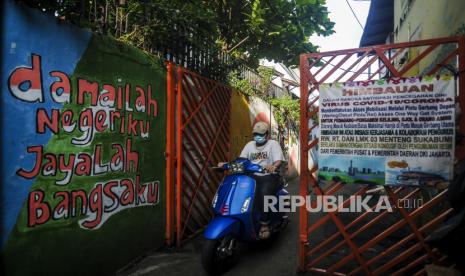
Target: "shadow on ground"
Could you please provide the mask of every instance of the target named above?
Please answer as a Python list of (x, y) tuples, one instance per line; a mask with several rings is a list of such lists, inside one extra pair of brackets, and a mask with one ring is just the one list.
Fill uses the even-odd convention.
[[(229, 271), (222, 275), (229, 276), (248, 276), (252, 275), (257, 276), (284, 276), (295, 275), (297, 271), (298, 222), (298, 213), (293, 213), (289, 216), (291, 221), (286, 229), (275, 237), (271, 242), (264, 244), (241, 244), (239, 247), (240, 257), (238, 263)], [(158, 251), (149, 253), (130, 266), (117, 273), (116, 276), (138, 276), (159, 275), (168, 276), (183, 275), (187, 276), (206, 275), (202, 268), (200, 261), (200, 254), (203, 242), (203, 237), (199, 236), (178, 249), (165, 249)], [(291, 194), (298, 194), (298, 178), (289, 183), (288, 190)]]
[[(239, 246), (240, 257), (237, 265), (223, 275), (228, 276), (291, 276), (297, 274), (298, 256), (298, 240), (299, 218), (297, 212), (290, 214), (290, 222), (287, 228), (267, 244), (243, 244)], [(205, 275), (200, 262), (200, 254), (203, 242), (203, 237), (199, 236), (177, 249), (166, 249), (148, 254), (132, 265), (117, 273), (118, 276), (161, 275), (165, 276), (186, 275), (192, 276)], [(327, 269), (353, 253), (340, 235), (331, 241), (327, 239), (339, 231), (333, 221), (328, 220), (309, 235), (308, 240), (310, 245), (314, 247), (325, 241), (329, 243), (307, 256), (307, 261), (313, 268)], [(401, 219), (397, 211), (384, 216), (367, 230), (353, 237), (352, 241), (356, 246), (361, 247), (380, 233)], [(410, 229), (405, 225), (389, 235), (375, 245), (365, 250), (361, 255), (366, 259), (370, 259), (376, 256), (411, 233)], [(382, 255), (379, 262), (383, 263), (401, 254), (405, 250), (415, 244), (415, 241), (408, 241), (405, 245), (394, 250), (388, 255)], [(360, 220), (357, 227), (348, 229), (351, 234), (359, 228), (373, 221), (380, 214), (375, 212), (369, 214)], [(361, 213), (337, 213), (338, 219), (346, 226), (356, 219)], [(354, 195), (363, 186), (359, 185), (345, 185), (335, 195)], [(361, 266), (353, 258), (342, 267), (338, 269), (339, 272), (347, 273)], [(308, 220), (309, 225), (314, 224), (328, 214), (321, 212), (310, 213)], [(289, 183), (288, 189), (291, 195), (298, 195), (299, 185), (298, 178)], [(411, 259), (406, 260), (393, 268), (393, 270), (398, 270), (420, 256), (414, 254)], [(376, 195), (370, 201), (369, 205), (373, 206), (372, 201), (376, 203), (380, 195)], [(321, 183), (323, 187), (332, 183)], [(334, 246), (338, 249), (330, 251)], [(405, 193), (410, 192), (407, 188)], [(303, 275), (313, 275), (308, 273)]]

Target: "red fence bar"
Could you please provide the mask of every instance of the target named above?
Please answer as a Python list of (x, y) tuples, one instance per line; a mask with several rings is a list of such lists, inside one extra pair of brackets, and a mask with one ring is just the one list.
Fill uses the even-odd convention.
[[(308, 171), (308, 149), (307, 147), (308, 135), (307, 108), (307, 101), (301, 100), (300, 103), (300, 117), (305, 118), (305, 122), (300, 124), (300, 137), (306, 137), (305, 141), (301, 138), (300, 145), (301, 148), (300, 161), (301, 176), (300, 181), (300, 187), (299, 191), (300, 195), (305, 196), (308, 194), (308, 173), (302, 173), (302, 170)], [(304, 272), (305, 268), (305, 260), (306, 248), (308, 241), (308, 237), (307, 232), (308, 224), (307, 220), (308, 216), (307, 212), (304, 206), (301, 206), (299, 212), (299, 246), (298, 250), (299, 256), (299, 269)], [(300, 55), (300, 74), (301, 80), (300, 91), (301, 99), (308, 99), (308, 83), (309, 83), (307, 71), (309, 71), (308, 60), (304, 55)]]
[(175, 116), (175, 69), (172, 63), (168, 62), (167, 65), (167, 129), (166, 136), (167, 134), (166, 157), (166, 242), (170, 247), (173, 243), (174, 224), (174, 201), (173, 203), (174, 195), (175, 156), (175, 132), (174, 130), (175, 124), (174, 120)]
[[(167, 210), (167, 219), (171, 219), (174, 212), (175, 218), (169, 222), (175, 230), (175, 243), (178, 247), (185, 241), (201, 232), (209, 221), (213, 214), (211, 208), (211, 201), (221, 180), (222, 176), (214, 172), (210, 168), (219, 162), (228, 160), (230, 149), (230, 137), (229, 130), (231, 110), (230, 102), (231, 98), (231, 89), (223, 84), (204, 77), (180, 67), (176, 71), (176, 78), (174, 82), (174, 65), (168, 63), (168, 74), (173, 73), (168, 78), (168, 88), (172, 97), (168, 97), (169, 124), (173, 126), (167, 130), (168, 143), (167, 148), (167, 164), (171, 164), (168, 169), (175, 179), (167, 179), (167, 183), (174, 188), (167, 188), (167, 195), (174, 204), (173, 210)], [(167, 225), (167, 239), (169, 245), (174, 234)], [(174, 91), (176, 95), (176, 101), (174, 101)]]

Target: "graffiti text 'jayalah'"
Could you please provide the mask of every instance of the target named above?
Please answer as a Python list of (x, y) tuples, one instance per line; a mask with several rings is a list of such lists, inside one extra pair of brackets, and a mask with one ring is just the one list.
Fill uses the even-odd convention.
[[(82, 189), (60, 190), (48, 195), (41, 187), (29, 192), (27, 203), (28, 217), (27, 227), (32, 227), (44, 224), (52, 220), (67, 219), (79, 216), (84, 216), (79, 221), (80, 226), (87, 229), (97, 229), (112, 215), (127, 208), (157, 204), (159, 200), (159, 180), (140, 183), (140, 153), (135, 149), (133, 140), (137, 137), (148, 140), (152, 119), (158, 116), (158, 103), (152, 96), (152, 89), (149, 83), (145, 89), (139, 85), (133, 86), (129, 83), (114, 85), (106, 83), (102, 84), (83, 78), (76, 78), (74, 90), (69, 76), (61, 71), (50, 71), (48, 77), (55, 78), (49, 88), (51, 99), (56, 103), (65, 104), (63, 109), (52, 108), (48, 112), (46, 108), (38, 107), (36, 113), (36, 134), (43, 135), (48, 130), (55, 135), (69, 135), (71, 145), (75, 150), (64, 153), (45, 152), (43, 145), (29, 145), (25, 151), (33, 157), (34, 163), (32, 168), (20, 168), (16, 171), (17, 175), (26, 179), (41, 177), (52, 178), (55, 185), (62, 187), (72, 183), (73, 176), (80, 177), (100, 176), (109, 173), (125, 173), (124, 177), (94, 184), (92, 189)], [(40, 55), (31, 54), (31, 67), (21, 66), (12, 71), (8, 80), (8, 88), (12, 96), (24, 103), (45, 103), (45, 97), (42, 78), (46, 76), (42, 71)], [(124, 136), (124, 143), (112, 142), (110, 144), (94, 143), (95, 134), (104, 132)], [(128, 173), (132, 173), (136, 178), (128, 178)]]

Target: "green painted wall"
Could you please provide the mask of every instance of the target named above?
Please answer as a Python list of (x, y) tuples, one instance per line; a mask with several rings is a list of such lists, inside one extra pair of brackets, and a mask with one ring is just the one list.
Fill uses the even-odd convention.
[[(6, 275), (109, 275), (145, 252), (163, 246), (165, 229), (165, 159), (164, 154), (166, 142), (166, 73), (164, 64), (138, 50), (106, 37), (91, 35), (72, 73), (66, 66), (68, 61), (66, 51), (72, 56), (76, 53), (66, 47), (64, 57), (58, 58), (53, 54), (61, 44), (46, 44), (46, 39), (34, 39), (26, 34), (20, 46), (29, 50), (9, 56), (12, 68), (3, 68), (9, 79), (19, 79), (17, 85), (27, 78), (26, 69), (30, 69), (42, 79), (43, 102), (20, 100), (12, 96), (16, 84), (5, 79), (10, 91), (2, 91), (2, 100), (15, 110), (8, 114), (8, 123), (4, 127), (14, 135), (15, 128), (33, 129), (34, 134), (17, 137), (10, 142), (21, 149), (16, 154), (26, 161), (13, 161), (13, 168), (17, 173), (2, 176), (8, 182), (2, 189), (4, 197), (10, 198), (9, 203), (2, 202), (3, 213), (14, 219), (11, 229), (3, 232), (2, 259)], [(67, 172), (58, 165), (66, 166), (74, 156), (74, 165), (71, 171), (71, 178), (65, 180)], [(10, 193), (24, 187), (23, 183), (31, 183), (23, 195)], [(20, 43), (15, 38), (3, 37), (7, 44)], [(21, 88), (26, 94), (36, 87), (33, 81), (31, 87)], [(13, 213), (13, 204), (20, 206), (17, 214)], [(41, 44), (42, 50), (34, 50), (35, 43)], [(26, 117), (15, 116), (15, 112), (24, 112)], [(55, 103), (52, 99), (63, 99), (63, 103)], [(2, 155), (3, 160), (9, 161), (5, 151)], [(49, 29), (50, 36), (54, 36), (55, 29)], [(37, 24), (36, 28), (46, 28)]]

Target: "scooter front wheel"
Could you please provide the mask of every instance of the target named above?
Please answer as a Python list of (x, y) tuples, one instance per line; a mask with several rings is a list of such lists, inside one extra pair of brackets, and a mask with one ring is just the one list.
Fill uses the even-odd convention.
[(201, 259), (203, 268), (211, 275), (217, 275), (221, 274), (233, 266), (237, 259), (237, 242), (235, 238), (231, 236), (227, 236), (222, 238), (216, 239), (206, 239), (202, 249), (202, 254)]

